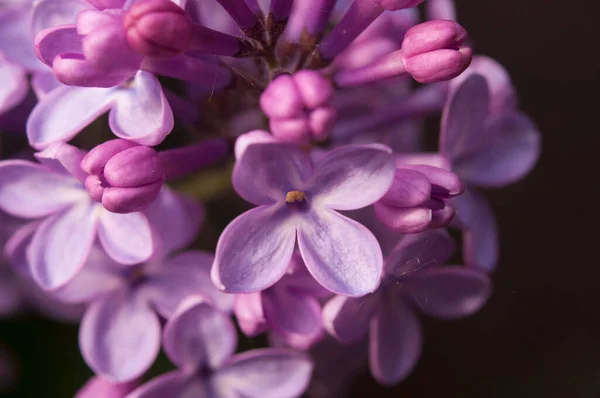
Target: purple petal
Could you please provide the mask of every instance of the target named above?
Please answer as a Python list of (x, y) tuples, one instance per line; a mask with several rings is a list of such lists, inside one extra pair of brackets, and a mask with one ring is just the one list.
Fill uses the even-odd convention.
[(66, 25), (53, 26), (42, 31), (36, 35), (34, 45), (35, 51), (40, 60), (50, 67), (53, 66), (54, 59), (61, 54), (82, 54), (83, 50), (82, 45), (82, 37), (78, 33), (75, 24)]
[(37, 149), (42, 149), (55, 142), (70, 140), (99, 116), (110, 108), (114, 100), (115, 90), (104, 88), (90, 88), (61, 86), (48, 93), (34, 108), (27, 121), (27, 134), (30, 144)]
[(143, 145), (156, 145), (162, 142), (171, 131), (174, 125), (173, 114), (159, 82), (155, 76), (147, 72), (139, 71), (136, 75), (130, 87), (126, 89), (118, 91), (115, 104), (109, 115), (109, 124), (115, 135), (121, 138), (130, 140)]
[[(32, 279), (26, 254), (27, 248), (31, 242), (33, 235), (41, 223), (41, 221), (37, 220), (20, 226), (12, 233), (3, 246), (4, 246), (2, 255), (9, 263), (13, 271), (18, 275), (24, 279)], [(2, 246), (1, 241), (0, 246)]]
[(160, 346), (160, 324), (157, 316), (146, 303), (129, 291), (123, 290), (106, 296), (92, 303), (88, 308), (82, 320), (79, 333), (80, 350), (86, 362), (94, 371), (98, 375), (106, 378), (114, 382), (124, 382), (132, 380), (142, 375), (150, 366), (158, 354)]
[(445, 230), (429, 230), (421, 233), (408, 235), (403, 238), (399, 242), (385, 259), (385, 269), (386, 277), (397, 278), (411, 274), (426, 267), (434, 265), (444, 265), (454, 252), (457, 246)]
[(19, 67), (6, 61), (0, 52), (0, 114), (1, 114), (11, 109), (23, 101), (28, 91), (28, 83), (26, 77), (26, 71), (20, 67)]
[(391, 206), (400, 207), (410, 207), (417, 206), (428, 200), (431, 196), (431, 184), (427, 177), (422, 173), (417, 171), (401, 168), (396, 168), (395, 172), (394, 181), (390, 188), (381, 199), (381, 202)]
[[(189, 386), (193, 376), (184, 373), (180, 371), (174, 371), (160, 375), (135, 390), (126, 397), (129, 398), (147, 398), (184, 397), (184, 394)], [(205, 397), (202, 395), (197, 395), (197, 397)]]
[(259, 349), (250, 351), (234, 356), (230, 362), (225, 364), (214, 377), (217, 384), (227, 386), (237, 391), (246, 398), (289, 398), (298, 397), (306, 390), (312, 371), (312, 363), (308, 357), (290, 350), (270, 348), (272, 349)]
[(31, 27), (34, 35), (45, 29), (55, 26), (71, 24), (75, 24), (79, 13), (84, 10), (94, 8), (91, 4), (83, 0), (42, 0), (34, 2), (31, 20)]
[(42, 151), (34, 154), (34, 155), (38, 161), (54, 171), (65, 174), (69, 174), (75, 177), (83, 184), (88, 174), (82, 170), (80, 164), (85, 154), (78, 148), (74, 146), (60, 142), (51, 145)]
[(82, 188), (81, 184), (72, 177), (55, 173), (37, 164), (21, 160), (9, 160), (0, 162), (0, 208), (10, 214), (25, 218), (36, 218), (55, 213), (70, 206), (79, 201), (86, 199), (87, 194)]
[(311, 170), (310, 160), (307, 154), (298, 148), (286, 144), (268, 143), (261, 144), (257, 143), (248, 147), (244, 152), (242, 157), (236, 163), (232, 178), (234, 188), (238, 194), (248, 202), (259, 205), (284, 202), (287, 192), (303, 188)]
[(51, 91), (63, 85), (55, 79), (54, 75), (51, 70), (50, 72), (42, 72), (34, 73), (32, 79), (32, 87), (38, 99), (42, 98)]
[(236, 160), (240, 159), (249, 145), (260, 143), (274, 143), (278, 140), (271, 134), (264, 130), (253, 130), (238, 136), (235, 142), (235, 147), (234, 151)]
[(322, 333), (321, 312), (321, 307), (318, 301), (313, 297), (291, 293), (284, 288), (276, 286), (263, 292), (263, 305), (265, 317), (268, 322), (276, 333), (286, 336), (293, 336), (298, 335), (307, 338), (302, 340), (303, 345), (294, 347), (300, 349), (306, 349), (320, 337)]
[(389, 206), (381, 202), (374, 203), (374, 209), (378, 220), (383, 224), (393, 230), (404, 233), (417, 233), (426, 230), (429, 226), (432, 220), (432, 213), (431, 209), (424, 207), (398, 208), (399, 207)]
[(265, 317), (264, 317), (261, 292), (254, 292), (256, 293), (242, 294), (235, 295), (234, 308), (234, 312), (240, 328), (244, 334), (250, 337), (253, 337), (268, 330)]
[(179, 194), (164, 185), (157, 198), (144, 212), (148, 218), (151, 225), (161, 238), (161, 251), (165, 255), (188, 245), (195, 239), (202, 224), (205, 216), (204, 210), (200, 203), (196, 201)]
[(368, 229), (359, 223), (331, 210), (324, 209), (318, 212), (312, 211), (303, 217), (298, 229), (298, 242), (300, 251), (308, 270), (319, 283), (334, 293), (351, 296), (361, 296), (374, 291), (378, 286), (383, 264), (381, 249), (376, 239)]
[(143, 262), (150, 258), (154, 251), (154, 246), (152, 232), (150, 225), (146, 217), (140, 212), (124, 214), (113, 213), (102, 209), (99, 219), (100, 219), (98, 234), (101, 245), (109, 256), (116, 261), (122, 264), (135, 264)]
[(85, 58), (82, 54), (72, 53), (61, 53), (54, 58), (52, 66), (54, 74), (57, 80), (66, 85), (70, 86), (110, 88), (114, 86), (118, 86), (135, 73), (130, 70), (124, 71), (112, 71), (108, 72), (102, 69), (95, 63)]
[(440, 142), (440, 148), (443, 153), (452, 159), (461, 155), (469, 152), (473, 149), (478, 147), (484, 128), (484, 123), (489, 111), (489, 94), (486, 81), (481, 75), (473, 74), (460, 85), (455, 92), (451, 95), (446, 104), (442, 116), (442, 120)]
[(310, 190), (314, 195), (313, 200), (315, 204), (319, 203), (327, 207), (339, 210), (352, 210), (368, 206), (382, 197), (388, 190), (393, 182), (395, 169), (393, 157), (389, 148), (379, 145), (349, 145), (334, 149), (330, 152), (315, 165), (315, 171), (309, 183)]
[(370, 322), (380, 304), (380, 296), (376, 293), (358, 298), (354, 298), (342, 296), (336, 296), (329, 300), (323, 308), (323, 324), (327, 331), (339, 341), (345, 343), (349, 343), (358, 341), (365, 336), (369, 328)]
[(31, 15), (31, 9), (28, 2), (20, 2), (23, 6), (9, 7), (3, 7), (0, 11), (0, 51), (9, 61), (26, 69), (32, 71), (42, 71), (47, 69), (39, 60), (33, 51), (30, 21)]
[(181, 306), (165, 326), (163, 341), (165, 351), (173, 363), (186, 370), (193, 371), (205, 365), (213, 369), (217, 368), (234, 353), (237, 343), (237, 334), (233, 323), (227, 315), (215, 309), (200, 298), (190, 297)]
[(39, 285), (46, 289), (55, 289), (64, 285), (74, 278), (83, 266), (89, 254), (96, 235), (97, 225), (97, 218), (95, 206), (87, 200), (64, 211), (51, 216), (41, 223), (34, 235), (31, 243), (27, 250), (27, 256), (32, 276)]
[(122, 383), (113, 383), (107, 380), (97, 376), (94, 376), (86, 382), (86, 384), (76, 393), (74, 398), (125, 398), (129, 393), (135, 389), (137, 385), (137, 381)]
[(157, 273), (149, 275), (144, 288), (159, 313), (166, 318), (170, 318), (184, 298), (191, 295), (200, 295), (213, 306), (224, 312), (232, 311), (234, 296), (219, 291), (210, 280), (210, 268), (215, 257), (211, 254), (199, 251), (187, 251), (167, 260), (162, 266)]
[(499, 249), (498, 234), (495, 217), (491, 208), (485, 197), (480, 193), (472, 189), (468, 189), (460, 196), (452, 199), (451, 203), (456, 208), (458, 216), (463, 228), (463, 256), (466, 264), (477, 266), (489, 272), (493, 271), (497, 265), (499, 254)]
[(533, 122), (526, 115), (516, 112), (511, 112), (498, 115), (488, 121), (485, 131), (485, 135), (488, 139), (485, 146), (476, 151), (457, 158), (453, 163), (453, 170), (467, 182), (477, 186), (492, 187), (500, 187), (516, 182), (529, 173), (536, 163), (539, 157), (541, 148), (541, 136)]
[(215, 259), (211, 273), (212, 280), (218, 288), (229, 293), (247, 293), (263, 290), (277, 282), (285, 273), (294, 250), (296, 231), (295, 222), (289, 215), (285, 208), (281, 209), (274, 206), (262, 206), (250, 210), (240, 215), (227, 226), (221, 235), (217, 244)]
[(408, 305), (401, 300), (390, 300), (390, 296), (384, 306), (372, 321), (370, 330), (369, 353), (369, 363), (372, 375), (381, 384), (390, 386), (398, 383), (408, 376), (418, 361), (421, 352), (422, 342), (422, 334), (420, 324), (413, 311)]
[(424, 293), (418, 295), (426, 298), (424, 302), (417, 303), (421, 311), (428, 315), (444, 319), (461, 318), (472, 314), (477, 311), (484, 305), (491, 293), (491, 282), (489, 276), (483, 271), (474, 267), (458, 266), (450, 267), (437, 267), (412, 275), (409, 282), (411, 289), (419, 289)]

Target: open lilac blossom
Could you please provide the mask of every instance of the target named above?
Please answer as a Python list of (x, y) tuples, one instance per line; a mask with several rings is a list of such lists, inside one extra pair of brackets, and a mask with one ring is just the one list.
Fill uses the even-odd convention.
[(394, 181), (387, 193), (374, 205), (375, 213), (380, 222), (399, 232), (408, 233), (421, 232), (428, 228), (439, 228), (447, 226), (455, 215), (455, 208), (448, 203), (448, 199), (455, 197), (462, 193), (463, 187), (458, 177), (453, 173), (444, 169), (427, 165), (410, 165), (400, 164), (396, 169)]
[(247, 336), (252, 337), (267, 330), (271, 330), (283, 341), (289, 346), (298, 349), (307, 349), (322, 337), (323, 331), (321, 320), (321, 305), (317, 299), (330, 296), (330, 292), (317, 283), (307, 271), (299, 253), (295, 253), (285, 276), (273, 286), (257, 293), (241, 294), (236, 295), (234, 309), (240, 327)]
[(373, 294), (360, 298), (337, 296), (331, 299), (323, 309), (324, 324), (328, 331), (342, 342), (352, 342), (360, 340), (369, 332), (369, 363), (371, 372), (377, 381), (385, 385), (395, 385), (409, 374), (416, 364), (421, 353), (422, 333), (416, 312), (444, 319), (455, 319), (470, 315), (480, 309), (490, 295), (491, 283), (485, 272), (474, 267), (456, 266), (442, 266), (454, 251), (454, 243), (444, 230), (431, 230), (425, 232), (404, 237), (386, 257), (385, 272), (380, 288)]
[(213, 281), (218, 288), (231, 293), (250, 293), (269, 288), (285, 274), (297, 241), (299, 250), (309, 272), (321, 285), (335, 293), (353, 296), (360, 296), (373, 291), (378, 286), (382, 263), (381, 251), (373, 235), (363, 226), (335, 211), (356, 209), (368, 206), (382, 197), (392, 184), (394, 166), (389, 149), (383, 146), (347, 146), (334, 149), (313, 165), (307, 153), (286, 144), (250, 144), (236, 165), (233, 174), (233, 184), (238, 194), (251, 203), (259, 206), (239, 216), (226, 227), (217, 244), (215, 262), (211, 273)]
[(168, 356), (178, 369), (155, 378), (130, 394), (128, 398), (194, 397), (221, 398), (293, 398), (301, 396), (308, 384), (312, 370), (311, 360), (306, 356), (288, 349), (271, 348), (254, 350), (234, 355), (237, 342), (236, 332), (233, 324), (227, 316), (214, 308), (200, 298), (190, 297), (179, 308), (175, 314), (166, 324), (163, 336), (163, 346)]
[[(181, 301), (189, 295), (199, 295), (222, 311), (230, 311), (233, 304), (233, 297), (222, 293), (215, 288), (210, 281), (209, 273), (213, 258), (211, 254), (193, 250), (172, 254), (176, 250), (188, 244), (197, 232), (200, 221), (198, 210), (189, 203), (174, 204), (179, 207), (174, 219), (166, 219), (161, 210), (161, 206), (153, 205), (147, 211), (150, 220), (161, 221), (152, 224), (160, 226), (163, 244), (161, 250), (147, 262), (126, 267), (116, 263), (96, 247), (82, 271), (68, 284), (52, 293), (63, 301), (74, 303), (87, 303), (88, 307), (81, 323), (79, 338), (80, 347), (83, 357), (96, 374), (113, 382), (126, 382), (138, 377), (149, 368), (158, 353), (160, 342), (160, 327), (159, 316), (165, 319), (170, 318)], [(177, 199), (171, 194), (159, 196), (159, 201), (170, 203)], [(177, 226), (181, 232), (177, 234), (170, 233), (173, 226)]]
[(58, 288), (73, 279), (82, 268), (96, 238), (113, 259), (123, 264), (134, 264), (148, 259), (155, 250), (150, 223), (143, 213), (117, 214), (105, 210), (101, 205), (90, 198), (83, 184), (86, 175), (79, 165), (84, 154), (76, 148), (66, 144), (56, 144), (35, 155), (41, 163), (18, 160), (5, 160), (0, 162), (0, 208), (13, 216), (41, 220), (32, 236), (27, 251), (27, 255), (31, 274), (36, 282), (46, 289)]

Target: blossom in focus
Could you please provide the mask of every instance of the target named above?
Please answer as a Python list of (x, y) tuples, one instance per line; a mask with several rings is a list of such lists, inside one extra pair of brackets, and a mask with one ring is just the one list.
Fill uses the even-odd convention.
[(167, 373), (152, 380), (130, 394), (127, 398), (189, 397), (217, 396), (222, 397), (239, 397), (290, 398), (299, 397), (307, 387), (312, 370), (312, 364), (307, 356), (288, 349), (267, 348), (253, 350), (233, 356), (237, 343), (237, 335), (232, 321), (224, 314), (211, 306), (200, 298), (191, 297), (182, 304), (174, 315), (166, 324), (163, 335), (163, 346), (170, 360), (178, 366), (178, 370)]

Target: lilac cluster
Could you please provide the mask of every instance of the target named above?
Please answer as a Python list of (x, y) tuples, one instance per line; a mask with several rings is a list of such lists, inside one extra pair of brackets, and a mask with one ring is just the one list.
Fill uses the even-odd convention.
[[(96, 375), (75, 395), (80, 398), (221, 397), (298, 397), (306, 391), (316, 396), (339, 397), (364, 358), (377, 382), (391, 386), (405, 379), (417, 363), (423, 342), (419, 314), (450, 320), (470, 315), (482, 308), (491, 293), (490, 275), (498, 261), (498, 234), (492, 209), (478, 188), (501, 187), (523, 178), (535, 165), (540, 149), (540, 135), (532, 121), (518, 110), (515, 90), (505, 69), (493, 59), (472, 53), (466, 31), (457, 21), (452, 0), (426, 0), (424, 21), (419, 21), (419, 0), (43, 0), (13, 0), (0, 9), (0, 128), (17, 137), (23, 125), (30, 148), (37, 149), (0, 161), (0, 243), (3, 247), (0, 313), (15, 313), (27, 304), (62, 319), (80, 320), (79, 339), (80, 354)], [(189, 185), (205, 184), (203, 170), (211, 165), (227, 176), (236, 193), (253, 207), (234, 218), (220, 234), (214, 254), (192, 248), (202, 225), (213, 217), (197, 199), (178, 193), (167, 182), (184, 177)], [(238, 336), (231, 315), (249, 338), (267, 332), (271, 347), (235, 354)], [(162, 348), (177, 369), (145, 383), (141, 381)], [(441, 115), (438, 147), (433, 151), (423, 146), (423, 120)], [(462, 231), (462, 259), (453, 256), (456, 246), (445, 227)], [(217, 198), (228, 195), (227, 183), (215, 192)], [(94, 122), (108, 112), (107, 128)], [(106, 140), (108, 129), (117, 137)]]

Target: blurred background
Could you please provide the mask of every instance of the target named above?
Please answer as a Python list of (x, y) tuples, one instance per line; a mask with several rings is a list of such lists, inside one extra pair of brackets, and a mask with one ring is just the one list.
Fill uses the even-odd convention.
[[(595, 14), (571, 3), (545, 0), (517, 0), (489, 1), (457, 0), (459, 22), (466, 28), (474, 42), (476, 52), (494, 57), (508, 69), (519, 92), (522, 110), (535, 120), (543, 136), (542, 156), (537, 166), (527, 178), (505, 189), (487, 192), (497, 216), (501, 242), (501, 261), (494, 275), (495, 291), (488, 305), (476, 315), (466, 320), (451, 322), (424, 319), (425, 345), (421, 360), (413, 374), (396, 388), (379, 387), (367, 373), (355, 378), (348, 397), (437, 397), (442, 395), (466, 398), (473, 397), (577, 397), (585, 398), (600, 397), (600, 262), (597, 258), (600, 219), (595, 200), (600, 197), (600, 183), (596, 177), (600, 158), (597, 147), (600, 77), (597, 43), (590, 47), (590, 38), (599, 36)], [(29, 313), (0, 323), (0, 341), (5, 347), (16, 364), (16, 385), (2, 397), (70, 397), (91, 375), (77, 349), (77, 326), (60, 324)], [(170, 367), (162, 357), (153, 369), (153, 375)], [(205, 245), (210, 248), (217, 230), (205, 232)]]

